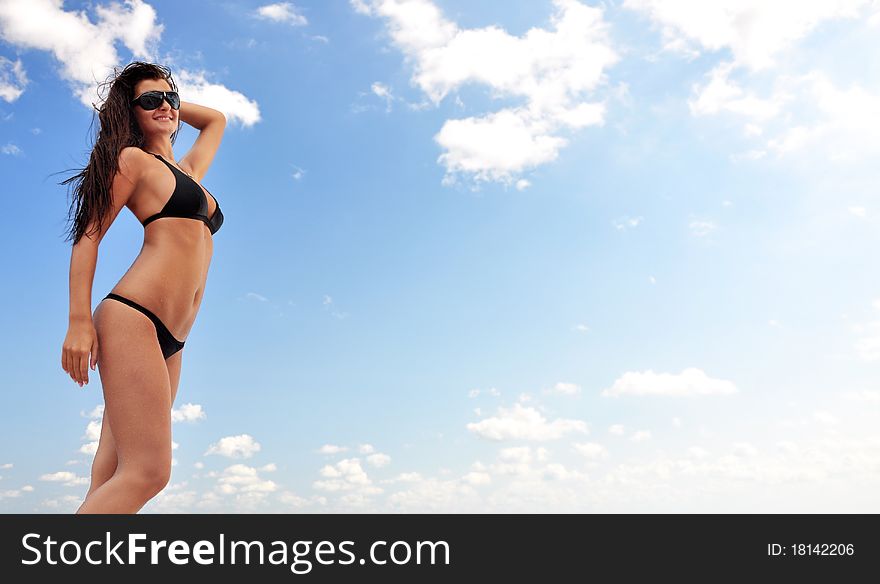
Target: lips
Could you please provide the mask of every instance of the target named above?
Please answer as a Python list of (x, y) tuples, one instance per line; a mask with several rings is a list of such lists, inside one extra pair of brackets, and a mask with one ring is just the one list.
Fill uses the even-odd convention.
[(154, 119), (160, 121), (171, 121), (170, 117), (166, 116), (159, 116), (152, 119)]

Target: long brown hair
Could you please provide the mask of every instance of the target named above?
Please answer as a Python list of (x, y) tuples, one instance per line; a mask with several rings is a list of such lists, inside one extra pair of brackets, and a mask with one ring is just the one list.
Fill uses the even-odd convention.
[[(93, 233), (101, 233), (104, 219), (112, 205), (111, 194), (112, 183), (118, 168), (118, 155), (126, 147), (133, 146), (142, 147), (144, 139), (131, 104), (137, 82), (146, 79), (166, 80), (174, 92), (178, 90), (168, 68), (157, 64), (135, 61), (119, 70), (115, 67), (108, 79), (99, 84), (99, 98), (101, 89), (110, 86), (107, 96), (99, 107), (92, 103), (93, 107), (98, 113), (99, 127), (87, 166), (79, 170), (77, 174), (63, 181), (58, 185), (74, 184), (68, 215), (67, 240), (72, 240), (74, 246), (86, 232), (89, 225), (94, 221), (97, 225)], [(180, 126), (178, 120), (178, 127), (170, 137), (171, 143), (175, 142)], [(95, 117), (93, 112), (90, 130), (93, 126)]]

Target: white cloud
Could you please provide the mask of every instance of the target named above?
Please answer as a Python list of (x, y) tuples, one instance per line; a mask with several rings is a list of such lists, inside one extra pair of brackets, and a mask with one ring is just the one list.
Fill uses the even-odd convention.
[[(761, 141), (760, 145), (732, 155), (732, 160), (758, 160), (773, 152), (777, 158), (799, 156), (823, 164), (854, 160), (873, 161), (880, 153), (880, 94), (856, 82), (847, 87), (839, 87), (828, 73), (814, 68), (815, 59), (806, 59), (801, 71), (794, 70), (798, 62), (792, 49), (828, 22), (846, 20), (855, 37), (873, 38), (864, 11), (877, 9), (871, 0), (806, 1), (784, 0), (765, 2), (758, 0), (725, 0), (689, 3), (672, 0), (627, 0), (623, 5), (647, 16), (663, 31), (664, 49), (692, 56), (705, 52), (730, 51), (723, 62), (715, 63), (703, 82), (694, 85), (692, 98), (688, 100), (692, 115), (734, 114), (744, 119), (743, 134)], [(862, 57), (871, 60), (869, 47), (854, 49), (869, 52)], [(835, 48), (829, 44), (826, 53)]]
[(387, 466), (391, 461), (391, 456), (381, 453), (375, 453), (367, 456), (366, 461), (371, 465), (378, 468), (379, 467)]
[(776, 0), (769, 2), (758, 0), (714, 0), (710, 2), (683, 2), (679, 0), (625, 0), (623, 6), (648, 16), (661, 29), (665, 49), (698, 56), (700, 49), (713, 52), (729, 49), (736, 65), (758, 71), (777, 64), (777, 57), (826, 21), (838, 19), (859, 17), (861, 8), (869, 4), (871, 0)]
[(278, 499), (279, 502), (286, 506), (298, 509), (308, 505), (308, 499), (301, 497), (290, 491), (285, 491), (279, 494)]
[(226, 468), (221, 472), (211, 472), (206, 476), (217, 479), (210, 491), (200, 492), (194, 488), (186, 489), (187, 481), (170, 484), (144, 508), (144, 512), (155, 511), (163, 513), (191, 513), (197, 510), (210, 513), (219, 512), (251, 512), (266, 511), (268, 496), (281, 488), (276, 482), (260, 477), (260, 471), (273, 470), (269, 464), (259, 469), (242, 464), (235, 464)]
[(15, 144), (10, 142), (0, 147), (0, 151), (4, 154), (11, 155), (20, 155), (23, 151)]
[[(82, 104), (92, 110), (92, 104), (100, 104), (104, 96), (98, 94), (98, 83), (106, 80), (125, 60), (116, 52), (116, 43), (121, 42), (136, 59), (158, 62), (158, 43), (165, 26), (157, 22), (157, 13), (153, 7), (142, 0), (130, 0), (93, 5), (98, 21), (92, 22), (85, 10), (67, 11), (60, 0), (6, 0), (0, 3), (0, 39), (18, 48), (43, 50), (51, 53), (60, 64), (60, 75), (71, 84), (74, 93)], [(261, 119), (257, 103), (238, 92), (208, 81), (205, 71), (189, 71), (182, 68), (171, 72), (184, 99), (214, 108), (224, 113), (229, 118), (249, 127)]]
[[(688, 105), (691, 113), (696, 116), (717, 114), (724, 111), (742, 115), (758, 121), (765, 121), (778, 115), (784, 106), (792, 97), (789, 93), (781, 91), (773, 94), (770, 98), (763, 99), (757, 96), (755, 92), (743, 89), (738, 83), (731, 81), (730, 77), (734, 63), (720, 63), (708, 73), (708, 81), (694, 86), (695, 97), (688, 99)], [(748, 123), (745, 129), (746, 135), (761, 135), (763, 131), (760, 126), (754, 123)]]
[(605, 446), (594, 442), (589, 442), (585, 443), (572, 443), (572, 447), (581, 455), (588, 460), (599, 460), (608, 458), (609, 454)]
[(80, 446), (79, 451), (84, 454), (90, 455), (94, 456), (97, 451), (100, 442), (96, 440), (91, 442), (84, 444)]
[(262, 120), (258, 104), (255, 100), (248, 99), (244, 94), (208, 80), (208, 73), (204, 71), (192, 71), (181, 69), (173, 75), (182, 95), (189, 101), (213, 108), (223, 113), (228, 120), (236, 121), (245, 127), (251, 126)]
[(705, 220), (693, 220), (688, 224), (692, 234), (698, 237), (702, 237), (707, 235), (716, 229), (716, 226), (714, 222)]
[(758, 453), (758, 451), (752, 444), (744, 442), (738, 442), (733, 444), (732, 450), (734, 455), (747, 457), (756, 456)]
[(28, 79), (21, 60), (12, 61), (4, 57), (0, 56), (0, 97), (8, 102), (12, 102), (18, 99), (23, 92), (28, 83)]
[(468, 398), (474, 398), (478, 396), (482, 392), (486, 393), (494, 397), (500, 396), (500, 392), (497, 388), (493, 387), (488, 389), (483, 390), (476, 388), (470, 390), (468, 394)]
[(518, 439), (531, 440), (552, 440), (557, 439), (570, 432), (587, 433), (587, 424), (581, 420), (567, 419), (556, 419), (550, 422), (536, 409), (531, 407), (524, 407), (516, 402), (511, 408), (499, 407), (499, 413), (494, 417), (484, 419), (479, 422), (466, 424), (468, 430), (484, 438), (492, 440)]
[(795, 123), (767, 142), (766, 148), (781, 156), (796, 153), (810, 154), (810, 149), (814, 149), (822, 156), (835, 161), (873, 159), (880, 151), (880, 95), (855, 83), (847, 88), (839, 88), (825, 72), (814, 70), (791, 80), (792, 91), (800, 90), (803, 100), (810, 108), (802, 121)]
[(10, 489), (6, 490), (0, 490), (0, 502), (4, 499), (11, 498), (16, 498), (21, 496), (23, 489)]
[(547, 457), (547, 449), (542, 447), (534, 449), (530, 446), (519, 446), (517, 447), (509, 447), (500, 449), (499, 454), (499, 459), (504, 462), (509, 463), (513, 463), (519, 465), (527, 465), (535, 461), (545, 461)]
[(171, 415), (172, 422), (182, 422), (180, 421), (193, 422), (206, 418), (206, 414), (201, 405), (198, 404), (186, 403), (177, 408), (172, 410)]
[(489, 473), (483, 472), (469, 472), (461, 477), (462, 482), (468, 483), (468, 484), (476, 486), (490, 484), (491, 482), (491, 477)]
[(287, 23), (294, 26), (303, 26), (308, 24), (306, 17), (298, 13), (296, 8), (291, 2), (280, 2), (261, 6), (257, 8), (256, 15), (261, 18), (272, 20), (278, 22)]
[(620, 60), (610, 45), (602, 10), (574, 0), (553, 0), (555, 11), (550, 17), (552, 29), (532, 28), (521, 36), (514, 36), (495, 25), (464, 30), (446, 18), (431, 0), (354, 0), (350, 3), (357, 12), (385, 19), (391, 42), (403, 53), (413, 70), (412, 80), (435, 106), (450, 93), (467, 84), (479, 84), (488, 87), (494, 97), (522, 98), (524, 104), (469, 118), (447, 120), (434, 139), (444, 150), (438, 160), (446, 169), (443, 184), (455, 184), (459, 175), (470, 176), (475, 182), (490, 181), (516, 183), (523, 172), (555, 160), (569, 141), (559, 133), (604, 123), (605, 102), (587, 100), (605, 81), (604, 70)]
[(635, 442), (642, 442), (651, 439), (651, 435), (650, 431), (641, 430), (634, 432), (630, 439)]
[[(382, 488), (374, 486), (371, 480), (363, 469), (358, 458), (342, 459), (333, 465), (326, 465), (319, 470), (319, 474), (327, 480), (315, 480), (312, 485), (315, 489), (332, 493), (343, 492), (354, 492), (363, 497), (371, 496), (383, 492)], [(364, 499), (346, 499), (348, 504), (362, 504)]]
[(623, 217), (612, 221), (613, 226), (618, 230), (625, 230), (631, 228), (637, 227), (641, 223), (643, 218), (641, 216), (637, 217)]
[(371, 91), (378, 97), (386, 101), (386, 112), (390, 112), (392, 109), (392, 103), (395, 99), (389, 87), (379, 82), (375, 82), (371, 84)]
[(173, 483), (168, 485), (142, 509), (142, 513), (146, 513), (154, 511), (166, 514), (173, 513), (191, 513), (193, 509), (197, 504), (198, 498), (198, 493), (194, 490), (183, 490), (186, 486), (188, 482), (184, 481), (180, 483)]
[(576, 384), (568, 382), (557, 382), (552, 388), (545, 390), (545, 393), (559, 394), (564, 395), (576, 395), (581, 393), (582, 391), (581, 387)]
[(686, 368), (680, 374), (660, 373), (654, 373), (652, 369), (645, 372), (627, 372), (617, 379), (611, 387), (602, 391), (601, 396), (642, 395), (675, 396), (720, 395), (732, 394), (738, 391), (735, 385), (730, 381), (710, 378), (702, 370), (695, 368)]
[(335, 454), (346, 451), (347, 447), (329, 444), (325, 444), (319, 448), (318, 452), (322, 454)]
[(125, 4), (117, 3), (94, 6), (99, 19), (92, 23), (85, 11), (65, 11), (62, 2), (55, 0), (6, 0), (0, 4), (0, 38), (16, 47), (49, 51), (61, 63), (61, 75), (74, 85), (74, 89), (83, 104), (91, 108), (91, 103), (98, 101), (97, 82), (103, 80), (121, 60), (116, 53), (115, 42), (120, 41), (138, 58), (152, 60), (164, 26), (157, 23), (155, 9), (141, 0), (127, 0)]
[(104, 404), (98, 404), (92, 411), (87, 414), (81, 412), (81, 416), (82, 415), (91, 419), (99, 419), (103, 417), (104, 408)]
[(408, 488), (391, 494), (387, 497), (387, 504), (393, 511), (400, 512), (482, 512), (485, 507), (475, 486), (482, 486), (481, 478), (475, 478), (471, 472), (466, 478), (446, 480), (431, 478), (421, 478), (408, 484)]
[(260, 478), (257, 469), (243, 464), (236, 464), (226, 468), (217, 481), (217, 490), (222, 494), (227, 495), (241, 493), (266, 493), (275, 491), (278, 487), (276, 483), (270, 480), (264, 480)]
[(83, 437), (88, 440), (99, 440), (101, 431), (102, 424), (102, 420), (91, 420), (87, 425), (86, 431)]
[(257, 452), (261, 450), (261, 445), (251, 436), (247, 434), (231, 436), (222, 438), (216, 443), (210, 445), (205, 455), (217, 454), (231, 458), (248, 458), (252, 456)]
[(550, 481), (570, 481), (574, 480), (586, 482), (590, 479), (587, 475), (577, 470), (573, 470), (566, 467), (560, 463), (548, 463), (542, 471), (544, 478)]
[(74, 511), (82, 501), (81, 497), (73, 495), (64, 495), (59, 497), (44, 500), (41, 502), (41, 506), (51, 509), (57, 512), (63, 510), (67, 510)]
[(57, 472), (44, 474), (40, 476), (40, 480), (51, 482), (60, 482), (65, 486), (76, 486), (90, 483), (88, 477), (79, 477), (74, 473), (67, 471), (59, 471)]
[(857, 401), (862, 401), (872, 403), (880, 403), (880, 390), (863, 390), (859, 391), (854, 391), (846, 392), (843, 394), (845, 398)]

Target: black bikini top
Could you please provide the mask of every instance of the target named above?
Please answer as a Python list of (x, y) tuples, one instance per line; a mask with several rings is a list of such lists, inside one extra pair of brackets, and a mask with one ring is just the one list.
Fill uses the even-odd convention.
[[(191, 177), (166, 161), (161, 155), (150, 153), (163, 162), (171, 169), (175, 177), (175, 189), (161, 211), (149, 217), (142, 222), (143, 227), (157, 219), (165, 217), (173, 217), (188, 218), (203, 221), (209, 228), (212, 235), (218, 231), (223, 223), (224, 217), (215, 197), (211, 195), (217, 205), (215, 211), (211, 217), (207, 217), (208, 207), (207, 197), (202, 187)], [(183, 177), (187, 180), (181, 181), (179, 177)]]

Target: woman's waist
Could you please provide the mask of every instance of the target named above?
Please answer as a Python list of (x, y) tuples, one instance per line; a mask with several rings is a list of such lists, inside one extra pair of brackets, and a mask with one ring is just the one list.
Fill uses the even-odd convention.
[(205, 279), (192, 272), (183, 275), (157, 271), (141, 264), (137, 261), (110, 291), (118, 294), (138, 303), (153, 312), (179, 340), (187, 336), (198, 311), (204, 291)]

